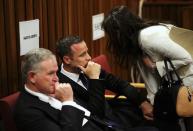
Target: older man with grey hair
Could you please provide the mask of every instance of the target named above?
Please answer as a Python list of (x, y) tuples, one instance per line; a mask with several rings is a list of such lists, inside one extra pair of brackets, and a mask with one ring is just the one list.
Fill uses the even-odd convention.
[(88, 110), (75, 103), (73, 99), (73, 92), (70, 84), (66, 83), (59, 83), (58, 78), (56, 74), (58, 67), (55, 55), (51, 51), (41, 48), (37, 48), (39, 49), (34, 49), (28, 52), (24, 57), (21, 70), (22, 72), (22, 78), (24, 82), (24, 87), (21, 92), (20, 96), (17, 102), (14, 114), (15, 119), (17, 128), (21, 131), (80, 131), (82, 130), (85, 131), (93, 130), (102, 131), (103, 129), (94, 123), (88, 121), (85, 117), (87, 117), (91, 114)]

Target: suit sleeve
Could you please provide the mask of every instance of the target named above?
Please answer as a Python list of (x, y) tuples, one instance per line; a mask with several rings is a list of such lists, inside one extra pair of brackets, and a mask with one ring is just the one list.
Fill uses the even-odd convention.
[(62, 109), (61, 113), (60, 111), (59, 122), (60, 120), (61, 131), (81, 131), (82, 129), (82, 124), (84, 116), (84, 112), (71, 106), (63, 106)]
[(108, 73), (103, 70), (101, 70), (101, 73), (100, 78), (103, 79), (104, 79), (105, 88), (117, 94), (123, 95), (127, 97), (127, 99), (133, 103), (140, 105), (143, 101), (147, 100), (146, 97), (147, 96), (142, 95), (136, 88), (129, 84), (129, 82), (121, 79), (117, 77), (110, 73)]
[(55, 120), (49, 116), (45, 113), (38, 109), (30, 109), (18, 114), (18, 118), (16, 115), (16, 118), (17, 126), (24, 131), (81, 131), (82, 129), (82, 123), (84, 115), (84, 112), (71, 106), (63, 106), (61, 111), (59, 111), (59, 113), (52, 115), (58, 115), (56, 118), (58, 117), (59, 120)]
[(89, 96), (89, 106), (90, 110), (93, 114), (99, 116), (97, 117), (103, 118), (104, 116), (105, 98), (104, 94), (105, 90), (103, 80), (97, 79), (90, 79), (89, 82), (89, 88), (88, 90), (89, 94), (88, 92)]

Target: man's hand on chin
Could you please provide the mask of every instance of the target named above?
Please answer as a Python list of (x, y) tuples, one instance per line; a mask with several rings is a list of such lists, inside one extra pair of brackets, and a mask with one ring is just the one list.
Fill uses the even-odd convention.
[(80, 66), (79, 67), (84, 73), (85, 74), (91, 79), (99, 79), (99, 77), (101, 69), (101, 65), (98, 64), (94, 62), (90, 61), (89, 61), (87, 66), (86, 67)]

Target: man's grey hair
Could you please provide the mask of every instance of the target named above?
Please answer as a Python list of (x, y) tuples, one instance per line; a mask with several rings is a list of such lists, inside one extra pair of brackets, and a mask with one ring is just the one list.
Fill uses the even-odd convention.
[(27, 82), (27, 76), (30, 71), (34, 71), (35, 72), (39, 70), (40, 68), (40, 63), (48, 59), (56, 59), (55, 55), (49, 50), (48, 49), (40, 48), (36, 48), (38, 49), (33, 49), (31, 50), (27, 53), (26, 54), (23, 59), (21, 64), (22, 80), (23, 82)]

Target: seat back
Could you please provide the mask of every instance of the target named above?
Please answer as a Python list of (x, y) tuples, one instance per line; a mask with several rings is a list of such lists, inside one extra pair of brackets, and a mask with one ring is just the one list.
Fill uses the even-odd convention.
[(100, 55), (92, 59), (92, 61), (93, 61), (101, 65), (102, 69), (103, 69), (108, 72), (111, 73), (111, 69), (108, 61), (106, 55), (102, 54), (103, 55)]
[(20, 93), (18, 92), (15, 93), (0, 99), (0, 117), (2, 118), (3, 126), (5, 130), (6, 131), (17, 131), (15, 123), (13, 117), (13, 110), (16, 103), (18, 97)]
[(177, 27), (176, 26), (172, 26), (172, 27), (169, 34), (170, 38), (184, 48), (189, 52), (193, 59), (193, 31), (188, 29)]

